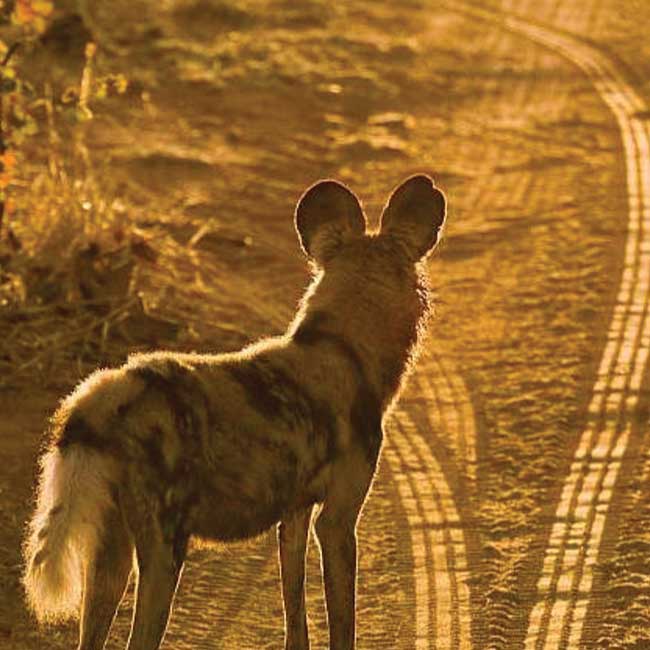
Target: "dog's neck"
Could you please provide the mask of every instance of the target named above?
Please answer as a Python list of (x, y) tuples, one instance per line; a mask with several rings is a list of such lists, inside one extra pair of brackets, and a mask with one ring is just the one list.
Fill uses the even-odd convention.
[(352, 286), (336, 287), (334, 292), (317, 278), (304, 297), (301, 308), (289, 329), (288, 333), (294, 342), (305, 345), (328, 343), (343, 357), (347, 358), (350, 367), (377, 395), (384, 409), (396, 396), (412, 362), (429, 313), (429, 297), (425, 278), (418, 275), (416, 285), (410, 295), (399, 296), (399, 302), (395, 305), (395, 295), (385, 296), (380, 286), (378, 291), (355, 292)]

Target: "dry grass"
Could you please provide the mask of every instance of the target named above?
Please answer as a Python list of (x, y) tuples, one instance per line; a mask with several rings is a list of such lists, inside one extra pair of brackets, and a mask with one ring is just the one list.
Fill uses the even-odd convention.
[[(209, 251), (202, 251), (200, 246), (214, 235), (210, 224), (174, 224), (163, 215), (142, 215), (143, 209), (123, 203), (106, 175), (96, 172), (83, 140), (83, 125), (78, 125), (63, 134), (57, 131), (51, 107), (47, 111), (48, 146), (45, 152), (32, 145), (32, 152), (39, 161), (23, 165), (14, 190), (15, 211), (2, 239), (1, 257), (3, 273), (0, 280), (0, 386), (7, 387), (27, 381), (41, 383), (75, 380), (97, 365), (114, 363), (123, 359), (126, 351), (158, 346), (191, 347), (204, 339), (201, 327), (218, 328), (226, 333), (224, 344), (244, 338), (241, 333), (226, 324), (229, 318), (212, 320), (197, 311), (197, 304), (205, 303), (209, 293), (219, 289), (219, 282), (208, 287), (202, 277), (211, 271)], [(244, 236), (233, 244), (247, 246)]]

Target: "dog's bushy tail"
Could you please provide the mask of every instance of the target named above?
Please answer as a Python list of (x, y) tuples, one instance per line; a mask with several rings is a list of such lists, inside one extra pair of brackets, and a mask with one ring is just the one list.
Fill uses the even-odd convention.
[(77, 617), (82, 595), (85, 569), (92, 559), (101, 540), (106, 510), (114, 505), (111, 495), (111, 483), (114, 479), (114, 466), (110, 457), (82, 444), (73, 444), (61, 449), (55, 446), (45, 453), (41, 460), (41, 472), (35, 511), (30, 522), (24, 548), (26, 564), (23, 580), (29, 604), (41, 623)]

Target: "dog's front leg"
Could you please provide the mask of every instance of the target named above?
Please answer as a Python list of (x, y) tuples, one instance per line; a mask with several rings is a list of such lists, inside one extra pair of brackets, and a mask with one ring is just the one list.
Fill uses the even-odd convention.
[(309, 529), (311, 519), (312, 507), (307, 509), (294, 513), (282, 521), (278, 527), (278, 537), (285, 619), (285, 650), (309, 650), (309, 641), (305, 605), (305, 560)]
[(355, 650), (355, 610), (357, 554), (356, 526), (358, 517), (374, 473), (374, 467), (370, 466), (364, 458), (352, 454), (331, 473), (336, 477), (329, 489), (322, 509), (316, 521), (315, 531), (318, 538), (321, 552), (330, 636), (330, 650)]
[(317, 519), (316, 530), (321, 549), (330, 636), (330, 650), (353, 650), (355, 646), (355, 603), (357, 548), (354, 522), (350, 521), (344, 522), (322, 515)]

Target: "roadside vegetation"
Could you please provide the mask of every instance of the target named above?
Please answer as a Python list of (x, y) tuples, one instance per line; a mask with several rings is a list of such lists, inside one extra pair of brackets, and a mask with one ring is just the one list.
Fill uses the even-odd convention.
[[(87, 125), (98, 113), (110, 111), (110, 98), (129, 92), (127, 77), (109, 72), (108, 57), (101, 58), (92, 34), (79, 24), (79, 15), (55, 7), (51, 0), (21, 0), (1, 3), (0, 78), (1, 99), (0, 144), (0, 387), (18, 386), (24, 382), (56, 384), (87, 373), (94, 365), (122, 358), (125, 345), (134, 347), (174, 341), (179, 331), (176, 321), (151, 315), (138, 288), (139, 268), (157, 265), (158, 254), (147, 237), (134, 226), (111, 178), (92, 161), (85, 139)], [(55, 70), (49, 61), (53, 51), (64, 51), (68, 69)]]

